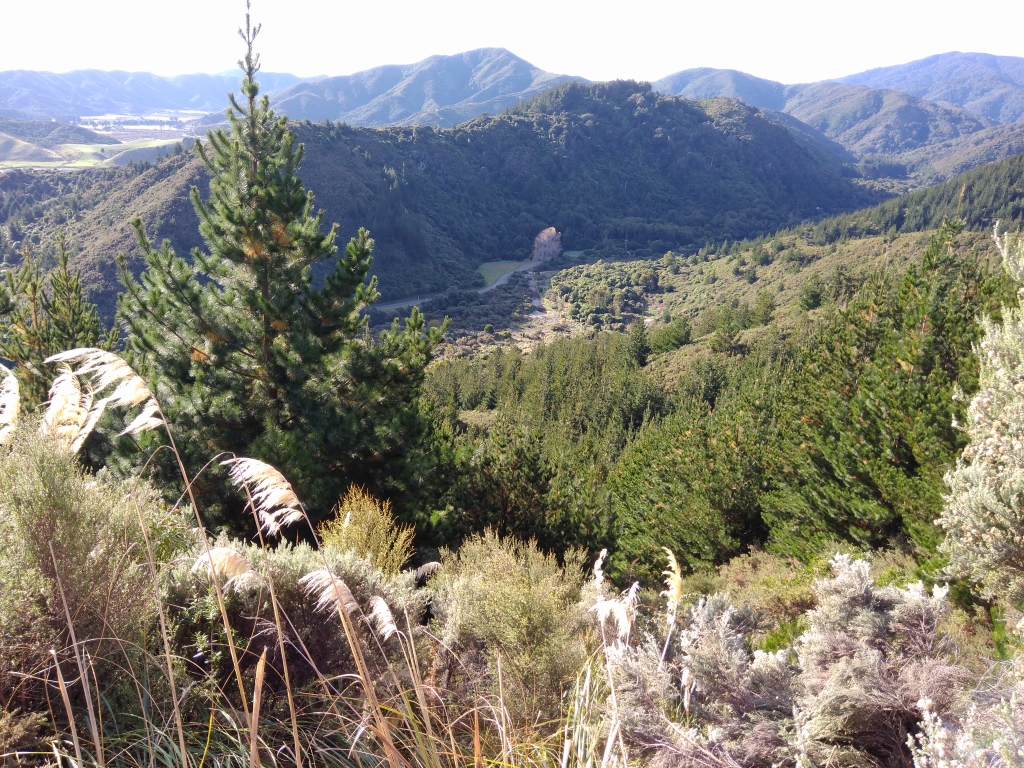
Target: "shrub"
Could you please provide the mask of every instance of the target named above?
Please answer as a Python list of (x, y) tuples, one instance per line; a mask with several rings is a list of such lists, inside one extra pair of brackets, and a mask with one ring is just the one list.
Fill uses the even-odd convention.
[(820, 307), (825, 293), (825, 289), (824, 282), (818, 273), (815, 273), (810, 276), (801, 288), (798, 300), (799, 305), (804, 311), (809, 311)]
[[(983, 319), (984, 337), (980, 345), (980, 390), (971, 402), (965, 428), (970, 440), (955, 468), (945, 478), (950, 491), (939, 523), (947, 533), (941, 548), (949, 556), (952, 571), (980, 583), (987, 596), (1001, 598), (1018, 605), (1024, 601), (1024, 502), (1021, 495), (1024, 487), (1024, 448), (1020, 437), (1024, 424), (1024, 308), (1003, 308), (1003, 322)], [(1012, 245), (996, 237), (1008, 272), (1019, 280), (1024, 274), (1024, 238)]]
[(322, 525), (319, 530), (322, 547), (351, 552), (366, 559), (380, 571), (390, 575), (397, 574), (413, 554), (412, 542), (416, 531), (412, 525), (399, 525), (392, 512), (390, 502), (381, 502), (363, 488), (352, 486), (336, 508), (334, 518)]
[(692, 331), (689, 319), (685, 317), (679, 317), (661, 326), (654, 328), (648, 334), (650, 347), (652, 354), (660, 354), (674, 350), (690, 343)]
[[(265, 650), (273, 686), (283, 686), (284, 677), (269, 583), (273, 580), (276, 598), (282, 612), (291, 684), (298, 689), (313, 687), (319, 680), (357, 672), (336, 612), (318, 608), (318, 594), (312, 594), (300, 581), (309, 574), (325, 568), (343, 581), (364, 614), (371, 614), (370, 598), (382, 597), (404, 626), (406, 614), (412, 623), (417, 623), (425, 609), (427, 594), (415, 591), (415, 573), (386, 574), (353, 551), (328, 548), (319, 553), (304, 543), (293, 545), (283, 542), (271, 550), (221, 537), (216, 543), (216, 552), (230, 553), (232, 568), (222, 570), (222, 577), (231, 577), (223, 591), (229, 620), (238, 648), (241, 667), (251, 673)], [(173, 608), (175, 651), (191, 661), (189, 672), (198, 680), (205, 680), (212, 689), (232, 690), (227, 683), (234, 671), (225, 653), (226, 639), (209, 572), (198, 547), (191, 558), (176, 563), (167, 576), (166, 599)]]
[[(804, 616), (808, 628), (794, 644), (772, 653), (748, 652), (747, 635), (756, 622), (748, 611), (735, 609), (723, 594), (703, 598), (675, 623), (669, 643), (660, 637), (646, 637), (634, 648), (620, 648), (608, 656), (624, 733), (634, 751), (661, 765), (784, 765), (911, 766), (908, 738), (918, 730), (925, 706), (938, 717), (961, 718), (960, 695), (970, 676), (954, 662), (955, 645), (938, 630), (947, 609), (944, 588), (927, 593), (919, 582), (906, 589), (874, 586), (867, 562), (838, 554), (832, 561), (834, 576), (813, 583), (815, 607)], [(740, 569), (749, 570), (749, 560)]]
[(580, 604), (582, 552), (570, 551), (565, 556), (565, 567), (560, 567), (554, 556), (540, 552), (535, 541), (525, 542), (500, 538), (489, 531), (466, 540), (457, 552), (442, 551), (442, 571), (432, 579), (436, 631), (448, 653), (438, 654), (433, 673), (445, 688), (461, 690), (464, 700), (472, 699), (474, 691), (486, 695), (496, 704), (500, 695), (507, 709), (519, 724), (552, 721), (559, 713), (561, 696), (588, 654), (590, 643), (584, 609)]
[(118, 700), (113, 691), (124, 679), (114, 671), (125, 664), (137, 663), (151, 640), (147, 632), (154, 614), (154, 588), (146, 563), (147, 551), (139, 521), (145, 523), (155, 560), (166, 563), (190, 538), (181, 516), (169, 512), (145, 482), (122, 483), (85, 473), (60, 437), (40, 434), (32, 418), (24, 420), (8, 445), (0, 447), (0, 688), (0, 703), (7, 704), (17, 689), (19, 705), (27, 709), (44, 704), (37, 682), (24, 679), (50, 664), (47, 650), (69, 648), (69, 615), (78, 641), (95, 662), (97, 678), (109, 686), (104, 694), (130, 711), (132, 703)]

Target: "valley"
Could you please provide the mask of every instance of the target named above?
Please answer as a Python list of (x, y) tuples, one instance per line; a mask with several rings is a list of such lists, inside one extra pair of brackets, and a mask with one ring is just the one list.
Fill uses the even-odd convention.
[(246, 14), (239, 73), (169, 77), (118, 71), (0, 72), (0, 766), (91, 768), (672, 768), (1012, 768), (1024, 752), (1024, 128), (1024, 59), (952, 52), (830, 81), (786, 85), (730, 69), (686, 69), (657, 81), (593, 81), (547, 72), (501, 48), (483, 48), (335, 77), (260, 73), (256, 23)]

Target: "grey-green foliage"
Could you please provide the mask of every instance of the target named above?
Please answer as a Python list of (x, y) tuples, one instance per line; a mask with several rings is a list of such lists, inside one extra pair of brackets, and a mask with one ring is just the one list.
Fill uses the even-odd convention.
[[(983, 320), (984, 337), (977, 350), (980, 361), (980, 389), (971, 402), (965, 427), (970, 440), (955, 468), (945, 476), (950, 491), (939, 523), (948, 533), (941, 548), (949, 557), (952, 571), (978, 582), (986, 594), (1019, 605), (1024, 598), (1024, 436), (1024, 308), (1004, 308), (1001, 323), (988, 319)], [(1024, 274), (1024, 239), (1012, 243), (997, 239), (1007, 271), (1019, 281)]]
[[(265, 649), (270, 668), (284, 679), (270, 587), (272, 579), (283, 627), (291, 684), (300, 689), (325, 676), (331, 679), (357, 671), (339, 617), (333, 610), (317, 610), (318, 594), (309, 594), (299, 581), (311, 572), (326, 569), (343, 580), (364, 614), (370, 614), (369, 598), (377, 595), (385, 600), (403, 631), (407, 630), (405, 615), (414, 628), (426, 608), (427, 593), (416, 589), (412, 570), (392, 575), (384, 573), (358, 554), (329, 547), (317, 552), (304, 542), (294, 545), (284, 542), (271, 549), (222, 537), (213, 544), (240, 555), (251, 572), (225, 582), (225, 574), (221, 576), (227, 613), (242, 659), (256, 660)], [(205, 552), (201, 545), (192, 548), (166, 575), (165, 595), (175, 627), (172, 640), (177, 654), (191, 660), (193, 675), (207, 675), (210, 682), (227, 679), (232, 671), (222, 622), (207, 567), (194, 565)], [(363, 620), (355, 620), (365, 648), (377, 647)], [(378, 654), (366, 653), (371, 665), (382, 661)], [(379, 679), (388, 679), (381, 671)]]
[[(587, 616), (580, 602), (582, 552), (566, 552), (564, 569), (554, 557), (539, 550), (535, 541), (526, 543), (511, 539), (502, 539), (489, 531), (467, 539), (456, 553), (442, 552), (442, 571), (432, 580), (436, 633), (450, 653), (437, 656), (435, 673), (465, 693), (481, 692), (495, 703), (502, 694), (506, 708), (520, 722), (552, 721), (559, 713), (561, 693), (571, 682), (588, 653)], [(501, 666), (501, 687), (497, 675)]]
[(625, 735), (638, 751), (642, 750), (662, 765), (736, 765), (726, 757), (746, 766), (798, 765), (875, 766), (910, 766), (907, 737), (915, 732), (924, 707), (957, 723), (966, 713), (961, 696), (970, 685), (968, 672), (955, 664), (955, 646), (939, 629), (948, 607), (945, 588), (927, 592), (919, 582), (905, 589), (876, 586), (869, 577), (869, 563), (838, 554), (832, 561), (834, 576), (814, 582), (816, 607), (805, 615), (808, 628), (792, 647), (769, 653), (748, 650), (751, 631), (757, 628), (757, 616), (745, 608), (737, 610), (723, 594), (703, 598), (679, 619), (666, 650), (664, 634), (620, 652), (614, 661), (614, 676)]
[[(0, 701), (7, 701), (16, 687), (21, 707), (46, 706), (37, 680), (23, 678), (19, 674), (33, 674), (49, 662), (47, 652), (53, 647), (63, 654), (70, 644), (64, 605), (65, 599), (77, 638), (94, 660), (107, 697), (117, 687), (119, 675), (103, 676), (108, 663), (123, 668), (128, 653), (136, 664), (148, 641), (147, 630), (154, 615), (155, 589), (146, 564), (147, 552), (139, 521), (145, 521), (156, 562), (169, 560), (190, 534), (181, 517), (168, 511), (145, 482), (121, 483), (86, 473), (59, 438), (38, 434), (38, 423), (32, 417), (23, 420), (10, 445), (0, 447)], [(100, 638), (122, 638), (118, 645)]]

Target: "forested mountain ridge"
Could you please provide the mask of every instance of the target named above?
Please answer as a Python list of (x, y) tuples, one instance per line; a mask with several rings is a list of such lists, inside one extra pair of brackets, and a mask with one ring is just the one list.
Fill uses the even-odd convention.
[(350, 75), (331, 77), (298, 83), (274, 94), (271, 104), (295, 120), (338, 121), (360, 126), (419, 125), (449, 127), (484, 113), (496, 114), (557, 84), (569, 80), (586, 81), (582, 78), (545, 72), (502, 48), (483, 48), (448, 56), (432, 56), (415, 64), (382, 66)]
[[(485, 261), (529, 258), (535, 234), (550, 225), (559, 229), (565, 248), (625, 249), (646, 256), (698, 247), (706, 240), (745, 238), (814, 216), (859, 208), (879, 197), (807, 151), (782, 126), (739, 102), (723, 99), (698, 102), (657, 94), (648, 85), (624, 81), (602, 84), (565, 83), (501, 116), (476, 118), (453, 129), (411, 128), (370, 129), (331, 124), (295, 124), (299, 140), (307, 144), (302, 173), (329, 221), (337, 221), (345, 235), (367, 225), (377, 242), (374, 267), (385, 299), (481, 283), (476, 266)], [(42, 240), (74, 210), (71, 236), (81, 249), (77, 258), (104, 313), (109, 316), (118, 287), (112, 255), (135, 250), (128, 220), (141, 215), (155, 241), (167, 236), (180, 254), (197, 244), (195, 218), (187, 199), (188, 187), (204, 178), (197, 162), (186, 152), (146, 168), (64, 176), (54, 172), (21, 172), (4, 174), (4, 223), (13, 223), (20, 236)]]
[(841, 83), (866, 85), (871, 87), (896, 89), (932, 101), (961, 107), (980, 117), (1000, 123), (1013, 123), (1024, 119), (1024, 58), (977, 53), (947, 52), (904, 64), (874, 69), (837, 79)]
[(1006, 158), (1024, 149), (1024, 124), (1003, 125), (991, 118), (953, 104), (930, 101), (895, 87), (870, 87), (850, 81), (786, 85), (733, 70), (703, 69), (684, 70), (653, 83), (658, 90), (691, 98), (728, 97), (740, 99), (754, 106), (784, 113), (820, 132), (862, 160), (860, 170), (869, 177), (911, 178), (915, 187), (948, 177), (979, 164)]

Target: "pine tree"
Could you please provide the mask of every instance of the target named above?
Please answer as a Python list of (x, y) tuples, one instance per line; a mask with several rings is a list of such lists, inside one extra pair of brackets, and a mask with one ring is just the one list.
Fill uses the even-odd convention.
[(54, 367), (43, 363), (52, 354), (78, 347), (93, 346), (111, 349), (119, 337), (115, 328), (104, 335), (95, 305), (87, 301), (79, 272), (73, 272), (69, 265), (69, 247), (64, 230), (58, 230), (55, 241), (56, 265), (48, 274), (44, 269), (42, 257), (34, 256), (27, 246), (23, 247), (21, 265), (5, 268), (0, 288), (0, 356), (15, 362), (15, 370), (24, 404), (30, 407), (39, 405), (47, 399), (48, 389), (55, 375)]
[(778, 449), (768, 461), (767, 469), (773, 479), (760, 502), (776, 548), (789, 554), (812, 557), (823, 542), (836, 538), (867, 546), (898, 539), (911, 539), (921, 553), (935, 552), (940, 536), (933, 522), (942, 507), (942, 475), (961, 449), (963, 437), (950, 423), (965, 416), (951, 397), (957, 387), (969, 393), (977, 390), (978, 370), (971, 346), (982, 337), (978, 316), (998, 307), (1007, 294), (1006, 279), (989, 271), (974, 254), (959, 254), (954, 246), (962, 224), (946, 221), (932, 238), (919, 266), (911, 266), (899, 281), (880, 274), (868, 280), (847, 305), (830, 320), (785, 378), (786, 405), (779, 419)]
[[(260, 27), (252, 28), (247, 14), (245, 30), (238, 30), (245, 43), (241, 105), (232, 94), (227, 115), (231, 131), (210, 131), (207, 144), (196, 142), (196, 152), (211, 175), (209, 199), (203, 200), (195, 186), (190, 192), (207, 250), (193, 249), (191, 263), (175, 255), (166, 241), (157, 249), (149, 243), (140, 220), (132, 222), (148, 268), (137, 282), (128, 271), (124, 257), (118, 258), (124, 288), (118, 312), (130, 331), (129, 340), (195, 470), (221, 452), (257, 457), (280, 468), (315, 512), (324, 517), (350, 482), (360, 482), (385, 498), (414, 482), (408, 460), (421, 433), (416, 400), (424, 373), (444, 328), (424, 332), (422, 317), (415, 309), (402, 332), (396, 324), (376, 341), (369, 334), (361, 309), (377, 299), (376, 278), (367, 280), (373, 242), (364, 229), (337, 255), (336, 226), (322, 233), (322, 212), (313, 213), (313, 198), (296, 174), (304, 152), (287, 126), (287, 117), (275, 115), (256, 80), (260, 60), (252, 47)], [(314, 285), (314, 268), (338, 256), (320, 288)], [(138, 446), (122, 445), (118, 452), (130, 455)], [(206, 487), (211, 505), (218, 492)]]

